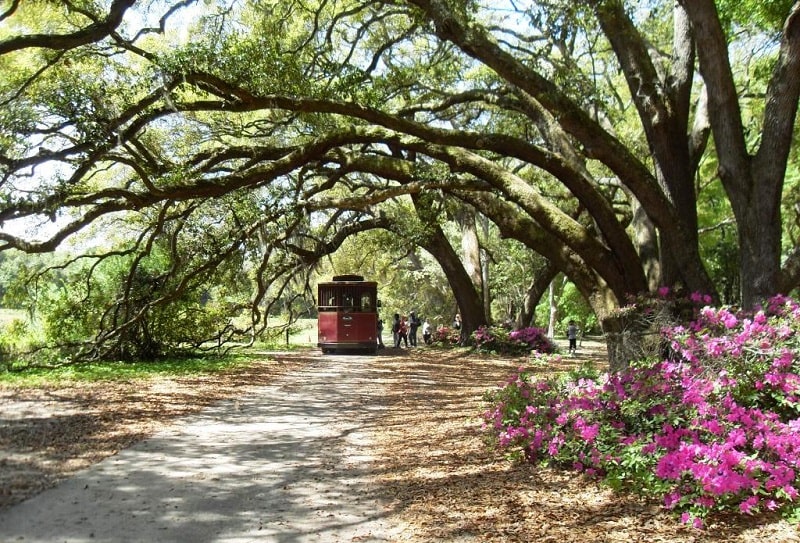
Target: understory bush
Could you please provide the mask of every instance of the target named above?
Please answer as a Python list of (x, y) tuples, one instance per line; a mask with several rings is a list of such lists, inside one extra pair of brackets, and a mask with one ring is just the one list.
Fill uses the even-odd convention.
[(471, 339), (474, 346), (478, 351), (514, 355), (528, 354), (532, 351), (540, 353), (553, 353), (556, 349), (555, 345), (546, 334), (546, 329), (531, 327), (514, 330), (499, 326), (488, 327), (484, 326), (473, 332)]
[[(556, 346), (551, 339), (546, 336), (546, 329), (531, 327), (515, 330), (500, 326), (482, 326), (470, 335), (471, 346), (480, 352), (509, 355), (524, 355), (532, 352), (541, 353), (552, 353), (556, 352)], [(432, 333), (432, 342), (440, 346), (451, 347), (460, 345), (461, 338), (459, 329), (441, 326)]]
[(455, 328), (444, 326), (439, 326), (432, 334), (432, 342), (436, 345), (448, 347), (458, 346), (460, 342), (460, 330)]
[(632, 490), (657, 499), (680, 516), (682, 521), (700, 528), (708, 514), (732, 512), (749, 515), (767, 511), (778, 512), (794, 523), (800, 520), (800, 479), (800, 306), (792, 299), (777, 296), (757, 312), (745, 313), (728, 308), (699, 308), (692, 322), (662, 330), (670, 351), (668, 358), (632, 362), (628, 368), (614, 373), (566, 375), (539, 379), (523, 368), (499, 389), (485, 393), (490, 406), (485, 415), (485, 428), (495, 446), (533, 462), (545, 462), (573, 469), (604, 481), (615, 489)]

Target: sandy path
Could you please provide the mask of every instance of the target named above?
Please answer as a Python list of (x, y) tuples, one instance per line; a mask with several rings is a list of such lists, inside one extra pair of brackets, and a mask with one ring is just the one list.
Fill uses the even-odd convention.
[(369, 476), (368, 429), (373, 414), (382, 410), (379, 371), (369, 367), (369, 357), (335, 356), (318, 359), (298, 372), (283, 376), (271, 386), (263, 386), (235, 400), (227, 400), (181, 420), (166, 429), (46, 491), (0, 513), (0, 541), (51, 542), (223, 542), (384, 541), (394, 539), (384, 518), (387, 512)]
[[(418, 543), (640, 543), (800, 543), (798, 529), (776, 518), (723, 517), (712, 519), (704, 532), (687, 528), (658, 504), (614, 493), (595, 482), (567, 471), (511, 462), (486, 447), (480, 427), (483, 391), (506, 379), (524, 360), (421, 348), (409, 350), (386, 349), (377, 357), (322, 356), (317, 353), (280, 354), (274, 362), (257, 363), (243, 371), (205, 379), (165, 380), (90, 391), (91, 403), (74, 389), (49, 391), (45, 396), (7, 390), (5, 405), (0, 397), (0, 422), (8, 425), (7, 451), (61, 466), (62, 483), (27, 500), (0, 509), (0, 542), (215, 542), (345, 542), (358, 541)], [(602, 357), (600, 345), (585, 344), (577, 357), (535, 368), (544, 375)], [(94, 450), (111, 456), (77, 475), (64, 466)], [(81, 445), (66, 463), (53, 456), (72, 441)], [(3, 408), (12, 404), (38, 416), (9, 418)], [(0, 477), (11, 469), (0, 448)], [(155, 434), (140, 428), (140, 419), (149, 418)], [(78, 419), (57, 416), (69, 405)], [(85, 419), (108, 422), (107, 428), (84, 423)], [(28, 491), (37, 490), (34, 478), (26, 477)], [(206, 407), (189, 416), (185, 410)], [(40, 401), (53, 397), (71, 401)], [(54, 427), (70, 430), (53, 434)]]

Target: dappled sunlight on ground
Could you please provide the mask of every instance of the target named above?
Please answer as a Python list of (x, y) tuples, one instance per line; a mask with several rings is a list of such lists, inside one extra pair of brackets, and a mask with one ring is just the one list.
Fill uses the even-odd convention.
[[(151, 481), (140, 488), (121, 481), (112, 493), (94, 497), (137, 507), (133, 514), (158, 522), (173, 523), (187, 534), (196, 532), (185, 520), (197, 514), (207, 526), (230, 526), (240, 521), (263, 537), (289, 532), (293, 541), (311, 540), (314, 534), (289, 525), (283, 514), (312, 519), (333, 538), (364, 519), (379, 519), (393, 534), (379, 541), (436, 542), (686, 542), (800, 542), (796, 529), (776, 519), (712, 519), (708, 529), (701, 532), (683, 526), (657, 504), (613, 493), (582, 475), (511, 461), (487, 447), (482, 429), (483, 393), (500, 386), (523, 365), (542, 375), (578, 368), (588, 362), (604, 370), (605, 346), (589, 339), (579, 347), (578, 356), (531, 364), (526, 357), (509, 358), (433, 348), (383, 349), (375, 356), (322, 355), (318, 350), (272, 353), (250, 368), (201, 377), (167, 378), (36, 390), (0, 389), (0, 511), (114, 454), (88, 473), (98, 484), (120, 472), (140, 471)], [(297, 420), (297, 415), (310, 418), (283, 437), (282, 420)], [(256, 515), (242, 511), (241, 504), (270, 503)], [(164, 487), (170, 492), (158, 495), (147, 489)], [(181, 435), (189, 438), (173, 444), (172, 438)], [(207, 533), (205, 541), (222, 541)], [(214, 463), (221, 456), (232, 461)]]
[[(417, 350), (408, 359), (387, 361), (380, 366), (392, 372), (385, 403), (390, 406), (377, 440), (380, 476), (406, 529), (407, 541), (557, 542), (592, 541), (712, 542), (800, 541), (795, 530), (784, 522), (745, 519), (737, 524), (717, 520), (703, 533), (681, 525), (658, 505), (630, 496), (620, 496), (581, 475), (510, 461), (488, 449), (482, 436), (480, 415), (487, 407), (482, 400), (483, 392), (500, 384), (528, 361), (432, 350)], [(551, 367), (535, 365), (540, 373), (576, 368), (587, 361), (588, 355), (562, 359)], [(594, 352), (597, 364), (603, 364), (602, 350)]]

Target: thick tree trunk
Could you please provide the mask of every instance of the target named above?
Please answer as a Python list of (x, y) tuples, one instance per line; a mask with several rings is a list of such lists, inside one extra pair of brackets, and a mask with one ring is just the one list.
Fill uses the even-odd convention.
[(780, 200), (765, 197), (761, 199), (757, 195), (753, 202), (736, 213), (739, 238), (741, 293), (741, 302), (744, 307), (750, 308), (755, 307), (777, 293), (780, 286), (781, 232)]
[(794, 126), (800, 94), (800, 1), (795, 2), (786, 18), (780, 42), (780, 51), (767, 89), (760, 147), (753, 157), (748, 152), (735, 82), (731, 71), (726, 37), (719, 20), (715, 3), (711, 0), (678, 0), (689, 16), (697, 45), (700, 69), (708, 89), (709, 115), (719, 162), (719, 173), (737, 221), (740, 255), (741, 299), (743, 307), (753, 307), (780, 290), (780, 251), (781, 229), (780, 204), (788, 156), (794, 136)]
[(658, 356), (663, 352), (664, 346), (660, 333), (659, 325), (655, 321), (647, 319), (642, 315), (630, 316), (632, 315), (620, 316), (608, 316), (601, 324), (607, 348), (609, 363), (609, 371), (614, 372), (622, 371), (629, 367), (630, 362)]
[[(484, 314), (481, 294), (474, 284), (459, 255), (452, 246), (438, 224), (428, 225), (430, 233), (419, 244), (434, 257), (442, 269), (454, 294), (461, 319), (461, 343), (466, 345), (471, 334), (480, 327), (488, 324)], [(415, 205), (425, 207), (418, 197), (414, 197)]]
[(479, 239), (477, 231), (476, 217), (474, 208), (461, 207), (456, 218), (457, 222), (461, 229), (461, 241), (462, 259), (465, 271), (470, 278), (476, 290), (481, 296), (481, 302), (483, 305), (483, 282), (481, 256)]
[(558, 311), (556, 291), (556, 281), (555, 279), (550, 282), (548, 289), (548, 298), (549, 314), (547, 332), (547, 337), (553, 338), (555, 334), (555, 327), (558, 316)]
[(660, 283), (670, 286), (679, 285), (689, 289), (716, 295), (715, 290), (702, 263), (698, 250), (696, 198), (694, 183), (696, 161), (692, 159), (697, 150), (690, 144), (689, 121), (691, 88), (693, 77), (694, 50), (687, 14), (680, 6), (676, 6), (674, 17), (674, 43), (672, 69), (670, 73), (662, 73), (660, 64), (652, 62), (646, 41), (642, 37), (625, 11), (622, 3), (607, 2), (595, 4), (595, 13), (619, 60), (625, 74), (629, 89), (647, 138), (654, 164), (655, 177), (674, 214), (675, 222), (659, 224), (660, 240)]
[[(484, 248), (480, 249), (481, 273), (482, 295), (484, 309), (484, 315), (487, 323), (492, 323), (492, 296), (490, 290), (490, 256), (488, 251)], [(484, 240), (489, 240), (489, 226), (490, 222), (487, 217), (481, 215), (480, 219)]]
[(800, 288), (800, 247), (795, 247), (789, 254), (784, 263), (778, 289), (778, 293), (789, 294), (792, 290)]
[(633, 211), (631, 225), (633, 242), (638, 251), (643, 270), (647, 278), (648, 290), (654, 293), (663, 283), (661, 269), (660, 253), (656, 229), (637, 199), (631, 195), (630, 199)]
[(558, 273), (558, 269), (553, 262), (548, 261), (543, 268), (535, 271), (533, 279), (526, 292), (521, 309), (516, 319), (516, 325), (518, 329), (535, 325), (535, 309), (548, 287), (548, 286)]

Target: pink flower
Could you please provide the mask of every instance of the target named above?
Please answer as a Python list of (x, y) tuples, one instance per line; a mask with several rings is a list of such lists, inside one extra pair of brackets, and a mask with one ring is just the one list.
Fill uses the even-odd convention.
[(649, 443), (643, 447), (642, 448), (642, 453), (647, 455), (652, 454), (656, 451), (657, 447), (656, 443), (652, 442), (653, 443)]
[(740, 503), (739, 508), (743, 513), (748, 514), (752, 514), (757, 512), (757, 507), (760, 499), (756, 496), (752, 496)]
[(703, 294), (699, 292), (692, 292), (689, 297), (692, 302), (696, 304), (710, 304), (712, 301), (712, 297), (707, 294)]
[(599, 424), (593, 424), (589, 425), (584, 425), (580, 430), (580, 434), (583, 439), (588, 443), (592, 443), (599, 434), (600, 426)]
[(792, 351), (788, 349), (784, 348), (779, 356), (773, 361), (772, 367), (777, 370), (782, 369), (786, 369), (790, 367), (793, 363), (794, 355)]
[(734, 328), (737, 324), (738, 320), (736, 316), (726, 310), (721, 311), (720, 319), (724, 326), (728, 329)]
[(691, 514), (685, 511), (681, 516), (681, 522), (684, 524), (691, 524), (693, 528), (700, 530), (703, 529), (703, 523), (702, 519)]
[(671, 509), (677, 505), (680, 502), (681, 496), (680, 492), (675, 491), (667, 494), (664, 499), (664, 504), (667, 509)]
[(710, 496), (699, 496), (695, 501), (696, 504), (706, 508), (710, 508), (714, 506), (715, 502), (714, 498)]

